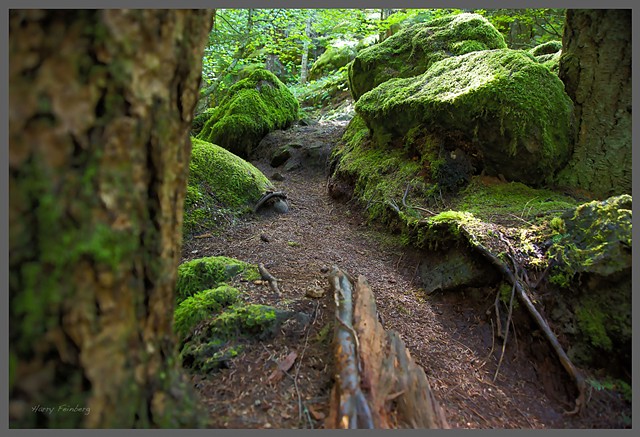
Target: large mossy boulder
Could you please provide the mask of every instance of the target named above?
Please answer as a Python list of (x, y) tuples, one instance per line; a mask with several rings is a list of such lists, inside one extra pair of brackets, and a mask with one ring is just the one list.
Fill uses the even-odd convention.
[(309, 72), (309, 79), (314, 80), (330, 74), (347, 65), (356, 55), (356, 43), (350, 44), (348, 42), (340, 42), (342, 43), (329, 46), (318, 58), (313, 64)]
[(254, 166), (236, 155), (214, 144), (192, 138), (192, 147), (183, 223), (183, 233), (187, 235), (216, 226), (222, 214), (228, 213), (238, 215), (248, 211), (261, 197), (267, 189), (273, 188), (267, 177)]
[(245, 159), (266, 134), (274, 130), (288, 128), (298, 117), (298, 101), (283, 83), (272, 73), (263, 69), (256, 69), (250, 73), (248, 77), (238, 81), (229, 89), (221, 103), (212, 111), (210, 116), (203, 126), (197, 137), (202, 140), (218, 145)]
[(405, 78), (419, 75), (425, 72), (433, 63), (449, 57), (482, 50), (506, 48), (504, 37), (490, 22), (480, 15), (476, 14), (463, 13), (409, 26), (380, 43), (360, 51), (349, 68), (349, 84), (354, 100), (358, 100), (363, 94), (391, 78)]
[(469, 155), (478, 156), (485, 171), (491, 175), (502, 175), (510, 180), (538, 186), (548, 180), (570, 159), (572, 139), (573, 105), (558, 77), (524, 51), (503, 49), (481, 51), (448, 58), (434, 63), (425, 73), (413, 78), (389, 80), (363, 95), (355, 105), (356, 112), (363, 118), (378, 143), (415, 133), (418, 128), (449, 141), (451, 150), (459, 147)]

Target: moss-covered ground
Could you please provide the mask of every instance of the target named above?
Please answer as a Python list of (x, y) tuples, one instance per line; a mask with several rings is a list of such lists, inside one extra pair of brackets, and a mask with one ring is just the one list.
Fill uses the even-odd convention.
[(371, 220), (384, 223), (408, 245), (433, 250), (469, 245), (470, 239), (483, 245), (511, 266), (511, 258), (534, 276), (550, 267), (547, 289), (553, 291), (555, 299), (564, 301), (572, 313), (557, 317), (571, 320), (566, 324), (573, 327), (571, 356), (581, 363), (592, 364), (615, 347), (627, 348), (631, 333), (630, 302), (631, 219), (631, 196), (623, 196), (603, 202), (580, 203), (577, 199), (550, 189), (534, 188), (518, 182), (507, 182), (496, 177), (475, 175), (459, 190), (442, 194), (434, 173), (427, 171), (412, 147), (397, 143), (392, 147), (376, 140), (362, 119), (356, 116), (347, 128), (341, 142), (333, 153), (333, 177), (348, 181), (355, 187), (354, 194)]
[(241, 350), (243, 339), (260, 338), (274, 334), (273, 329), (276, 323), (276, 311), (273, 307), (245, 303), (242, 298), (243, 291), (230, 283), (239, 284), (238, 277), (245, 281), (255, 280), (260, 277), (257, 266), (232, 258), (219, 256), (195, 259), (179, 265), (176, 295), (177, 305), (174, 314), (174, 329), (180, 341), (181, 357), (184, 366), (194, 371), (205, 373), (213, 371), (227, 364)]

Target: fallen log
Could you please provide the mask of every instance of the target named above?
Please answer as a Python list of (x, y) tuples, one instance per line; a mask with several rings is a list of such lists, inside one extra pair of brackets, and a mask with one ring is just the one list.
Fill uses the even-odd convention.
[(325, 428), (449, 428), (443, 411), (436, 400), (423, 369), (415, 363), (398, 334), (392, 331), (386, 332), (378, 319), (374, 295), (364, 276), (359, 276), (356, 282), (334, 266), (329, 277), (336, 301), (336, 328), (334, 342), (336, 369), (336, 383), (333, 388), (329, 414), (325, 423)]

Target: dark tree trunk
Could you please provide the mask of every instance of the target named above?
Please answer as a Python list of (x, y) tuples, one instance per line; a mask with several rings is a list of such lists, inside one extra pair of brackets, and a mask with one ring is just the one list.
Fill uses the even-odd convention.
[(560, 61), (559, 75), (565, 84), (565, 89), (574, 102), (577, 126), (574, 153), (568, 165), (558, 176), (559, 185), (581, 189), (601, 198), (624, 193), (631, 194), (632, 168), (632, 139), (631, 86), (632, 82), (631, 67), (632, 48), (631, 31), (631, 10), (567, 10), (563, 44), (563, 54)]
[(176, 268), (180, 258), (183, 203), (190, 152), (188, 133), (199, 86), (203, 50), (211, 24), (212, 11), (160, 10), (11, 10), (9, 16), (10, 94), (9, 161), (10, 205), (10, 427), (189, 427), (199, 425), (195, 399), (180, 371), (172, 327)]

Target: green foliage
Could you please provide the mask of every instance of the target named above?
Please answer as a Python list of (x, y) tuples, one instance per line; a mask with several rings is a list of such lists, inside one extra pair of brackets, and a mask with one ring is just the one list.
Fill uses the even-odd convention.
[(496, 9), (476, 9), (474, 12), (485, 16), (504, 36), (509, 48), (524, 49), (529, 48), (553, 40), (561, 40), (564, 31), (565, 9), (541, 8), (503, 9), (498, 8)]
[(222, 256), (210, 257), (200, 258), (185, 262), (178, 267), (178, 271), (176, 289), (176, 294), (177, 304), (201, 291), (215, 288), (219, 285), (240, 274), (247, 280), (254, 280), (260, 277), (257, 266), (249, 264), (239, 260)]
[(179, 303), (174, 314), (174, 331), (182, 338), (186, 337), (192, 329), (202, 321), (212, 317), (226, 307), (237, 302), (240, 292), (235, 288), (225, 285), (213, 289), (205, 290), (196, 293)]
[(630, 385), (626, 382), (620, 379), (606, 378), (600, 380), (592, 378), (587, 378), (586, 381), (592, 388), (598, 391), (615, 391), (619, 392), (622, 396), (624, 400), (628, 402), (632, 402), (632, 389)]

